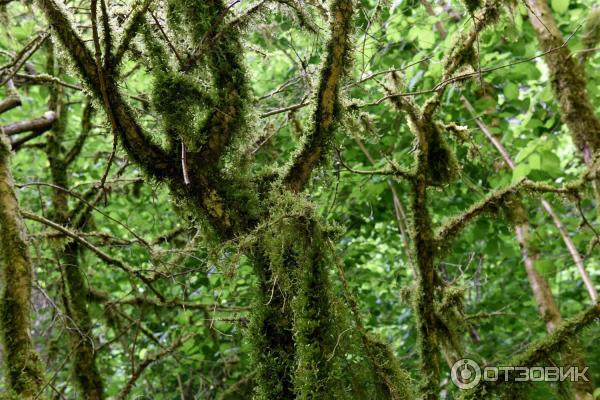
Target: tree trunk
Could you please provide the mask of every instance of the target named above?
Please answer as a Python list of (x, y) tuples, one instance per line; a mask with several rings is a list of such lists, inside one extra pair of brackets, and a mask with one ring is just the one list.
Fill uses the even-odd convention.
[[(530, 228), (528, 223), (521, 223), (515, 227), (516, 235), (520, 245), (529, 282), (540, 314), (545, 323), (548, 334), (553, 332), (563, 323), (558, 306), (555, 301), (552, 292), (546, 279), (539, 274), (535, 265), (538, 255), (536, 251), (529, 244), (528, 236)], [(567, 350), (562, 353), (564, 365), (577, 367), (580, 371), (584, 370), (587, 364), (578, 350), (580, 344), (578, 340), (574, 340), (573, 345)], [(588, 382), (582, 381), (573, 382), (573, 388), (575, 396), (577, 400), (588, 400), (590, 399), (594, 389), (591, 379), (591, 375), (587, 373)]]
[[(581, 152), (584, 162), (588, 165), (592, 165), (594, 156), (600, 151), (600, 120), (594, 113), (594, 109), (588, 98), (584, 69), (570, 51), (554, 19), (547, 0), (525, 0), (529, 10), (529, 19), (537, 35), (541, 48), (546, 53), (544, 57), (550, 72), (551, 84), (555, 97), (559, 104), (559, 110), (562, 118), (568, 127), (575, 143)], [(593, 182), (597, 199), (600, 204), (600, 177)]]
[(4, 354), (6, 374), (7, 388), (22, 399), (31, 399), (41, 394), (43, 379), (43, 375), (39, 358), (34, 348), (31, 335), (31, 309), (30, 302), (32, 283), (32, 264), (28, 251), (25, 229), (19, 209), (14, 188), (14, 183), (9, 163), (10, 159), (10, 146), (7, 136), (0, 134), (0, 262), (3, 291), (0, 302), (0, 332), (4, 346)]

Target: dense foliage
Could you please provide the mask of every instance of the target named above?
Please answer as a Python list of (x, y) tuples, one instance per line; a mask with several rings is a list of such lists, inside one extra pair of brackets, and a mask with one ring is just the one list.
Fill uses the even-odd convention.
[(483, 365), (575, 365), (589, 368), (590, 382), (600, 383), (600, 302), (600, 212), (600, 73), (600, 9), (589, 0), (459, 1), (373, 0), (265, 0), (224, 2), (220, 0), (72, 0), (0, 1), (0, 139), (0, 234), (2, 367), (1, 399), (313, 399), (600, 398), (600, 390), (592, 384), (492, 383), (462, 392), (450, 380), (450, 366), (464, 357)]

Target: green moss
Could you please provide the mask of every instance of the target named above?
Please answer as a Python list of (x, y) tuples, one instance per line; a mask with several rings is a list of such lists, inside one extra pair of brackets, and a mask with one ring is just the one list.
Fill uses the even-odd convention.
[(582, 43), (585, 49), (593, 49), (600, 41), (600, 6), (594, 5), (589, 12), (585, 24), (582, 31), (581, 37)]
[(426, 131), (428, 147), (428, 153), (427, 157), (428, 163), (428, 180), (432, 185), (441, 186), (453, 182), (458, 177), (459, 169), (459, 165), (453, 150), (443, 137), (440, 128), (434, 124), (430, 124)]
[(342, 107), (340, 101), (340, 82), (350, 65), (353, 2), (349, 0), (335, 0), (331, 2), (330, 13), (332, 17), (330, 21), (330, 36), (326, 47), (324, 59), (321, 66), (313, 116), (312, 127), (305, 139), (300, 150), (293, 156), (292, 164), (284, 179), (286, 186), (298, 193), (307, 183), (314, 168), (321, 164), (331, 149), (331, 144), (338, 122), (341, 118)]
[(7, 137), (0, 133), (0, 238), (0, 275), (2, 292), (0, 298), (0, 339), (2, 340), (6, 388), (12, 391), (22, 399), (32, 399), (41, 392), (43, 381), (43, 370), (31, 338), (31, 309), (30, 302), (33, 272), (25, 234), (25, 228), (21, 218), (14, 188), (14, 183), (10, 167), (10, 145)]
[(481, 7), (481, 0), (463, 0), (463, 2), (467, 10), (470, 14), (472, 14), (478, 9)]

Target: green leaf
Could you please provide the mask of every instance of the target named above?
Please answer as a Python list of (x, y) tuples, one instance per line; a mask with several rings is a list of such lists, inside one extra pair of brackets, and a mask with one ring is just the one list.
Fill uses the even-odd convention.
[(511, 82), (510, 82), (505, 85), (504, 90), (504, 94), (507, 100), (514, 100), (518, 98), (519, 94), (519, 89), (517, 85)]
[(513, 184), (524, 178), (528, 175), (531, 170), (530, 166), (527, 164), (518, 164), (513, 171), (512, 182)]
[(552, 0), (551, 3), (552, 9), (556, 12), (561, 14), (567, 11), (567, 10), (569, 6), (569, 0)]
[(430, 49), (434, 47), (435, 43), (435, 34), (432, 30), (428, 30), (424, 29), (425, 30), (420, 30), (418, 33), (417, 40), (418, 38), (419, 47), (425, 49)]

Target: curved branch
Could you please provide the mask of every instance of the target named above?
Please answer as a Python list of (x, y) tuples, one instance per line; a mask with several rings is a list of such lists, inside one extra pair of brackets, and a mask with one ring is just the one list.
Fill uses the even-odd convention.
[(447, 242), (455, 237), (465, 228), (478, 217), (485, 213), (494, 213), (499, 212), (504, 205), (515, 195), (517, 195), (524, 191), (536, 193), (553, 193), (565, 195), (577, 195), (577, 187), (556, 188), (552, 186), (534, 182), (527, 180), (522, 180), (517, 183), (495, 192), (482, 201), (474, 205), (464, 212), (450, 219), (439, 231), (435, 240), (439, 247), (445, 247), (449, 244)]
[[(600, 320), (600, 302), (561, 324), (552, 334), (533, 342), (526, 350), (516, 356), (510, 361), (501, 365), (524, 367), (530, 367), (535, 366), (544, 361), (547, 360), (572, 342), (573, 338), (585, 328), (595, 321)], [(508, 379), (499, 379), (495, 381), (487, 380), (483, 381), (469, 393), (464, 396), (465, 399), (480, 399), (490, 395), (493, 392), (497, 392), (514, 382), (518, 372), (513, 369), (504, 371), (508, 375)]]
[[(104, 110), (115, 123), (115, 130), (119, 136), (125, 149), (130, 156), (151, 175), (159, 180), (171, 177), (177, 177), (181, 176), (176, 162), (161, 148), (150, 140), (136, 120), (133, 112), (129, 106), (124, 100), (115, 82), (110, 79), (106, 79), (106, 93), (107, 101), (103, 102)], [(81, 75), (85, 83), (99, 100), (103, 99), (101, 87), (102, 82), (99, 73), (101, 67), (97, 67), (93, 54), (76, 32), (64, 10), (59, 6), (55, 0), (37, 0), (40, 6), (53, 29), (55, 34), (67, 50)]]
[(293, 164), (284, 179), (284, 183), (290, 190), (297, 192), (301, 191), (307, 183), (314, 168), (323, 160), (334, 132), (341, 109), (339, 101), (340, 82), (348, 63), (349, 54), (351, 46), (351, 20), (353, 13), (352, 0), (337, 0), (332, 3), (331, 14), (331, 34), (327, 45), (325, 61), (321, 70), (321, 78), (316, 98), (316, 107), (313, 117), (313, 128), (300, 152), (295, 156)]

